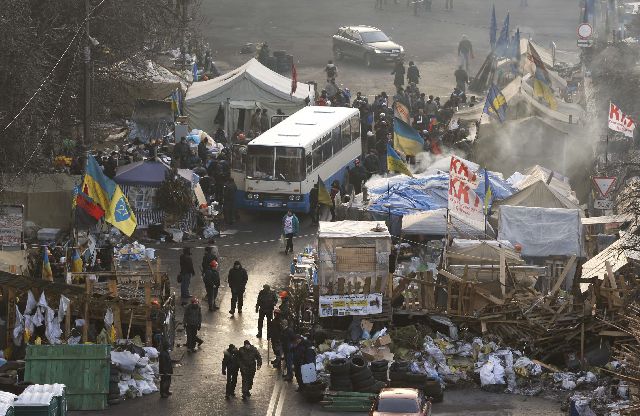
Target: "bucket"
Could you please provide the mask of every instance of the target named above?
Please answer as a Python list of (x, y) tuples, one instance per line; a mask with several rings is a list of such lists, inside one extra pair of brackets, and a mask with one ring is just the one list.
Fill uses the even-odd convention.
[(151, 260), (155, 259), (155, 249), (151, 248), (146, 248), (145, 250), (145, 254), (146, 258), (147, 258)]

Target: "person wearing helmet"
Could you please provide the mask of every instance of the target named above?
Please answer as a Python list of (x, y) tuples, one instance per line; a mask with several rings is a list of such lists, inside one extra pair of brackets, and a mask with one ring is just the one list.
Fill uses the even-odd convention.
[(204, 341), (196, 335), (201, 328), (202, 319), (201, 310), (197, 297), (193, 297), (190, 304), (184, 310), (183, 322), (187, 337), (186, 345), (189, 352), (195, 352), (196, 344), (199, 347)]
[(256, 336), (258, 338), (262, 338), (262, 332), (264, 319), (267, 318), (267, 327), (273, 318), (273, 313), (275, 306), (277, 303), (277, 294), (272, 290), (268, 284), (265, 284), (258, 295), (255, 309), (258, 314), (258, 332)]
[(220, 285), (220, 278), (218, 270), (218, 264), (216, 260), (211, 260), (209, 267), (205, 271), (203, 277), (203, 282), (204, 282), (207, 295), (208, 307), (209, 311), (216, 310), (220, 308), (214, 304), (217, 297), (218, 293), (218, 289)]

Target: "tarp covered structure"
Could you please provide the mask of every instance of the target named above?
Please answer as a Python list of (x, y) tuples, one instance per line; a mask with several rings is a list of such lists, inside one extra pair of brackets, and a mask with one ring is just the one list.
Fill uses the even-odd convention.
[(171, 102), (166, 101), (137, 99), (135, 104), (134, 111), (129, 124), (130, 130), (128, 139), (135, 140), (136, 138), (145, 143), (149, 142), (152, 139), (160, 139), (169, 133), (173, 131), (174, 126), (173, 113)]
[(59, 173), (52, 174), (22, 174), (16, 178), (8, 173), (2, 180), (3, 196), (2, 204), (24, 205), (24, 221), (30, 221), (43, 228), (56, 228), (67, 229), (71, 227), (72, 221), (72, 211), (73, 191), (74, 187), (81, 183), (82, 177)]
[[(434, 210), (407, 214), (402, 217), (402, 233), (406, 235), (418, 235), (431, 236), (440, 238), (447, 235), (447, 208), (441, 208)], [(493, 229), (487, 223), (487, 234), (484, 229), (478, 229), (461, 221), (455, 217), (452, 217), (449, 229), (449, 235), (457, 238), (474, 238), (495, 237)]]
[[(165, 180), (166, 174), (171, 168), (162, 162), (147, 160), (132, 163), (127, 165), (120, 166), (117, 171), (114, 181), (121, 185), (130, 185), (139, 186), (158, 187)], [(194, 180), (193, 173), (190, 169), (178, 169), (178, 174), (191, 183)]]
[(522, 248), (521, 254), (526, 257), (570, 256), (575, 255), (579, 257), (583, 254), (582, 239), (582, 228), (579, 209), (521, 207), (502, 205), (499, 212), (498, 240), (507, 240), (514, 244), (520, 244)]
[[(244, 110), (267, 109), (269, 115), (274, 115), (279, 108), (288, 116), (307, 105), (307, 99), (313, 100), (315, 93), (312, 86), (302, 83), (297, 83), (296, 92), (291, 96), (291, 86), (292, 80), (273, 71), (260, 63), (257, 59), (253, 58), (244, 65), (223, 75), (207, 81), (193, 83), (188, 90), (185, 102), (185, 112), (189, 119), (190, 127), (210, 132), (215, 131), (215, 120), (220, 110), (224, 115), (224, 127), (227, 132), (238, 128), (246, 131), (249, 124), (250, 114)], [(244, 124), (239, 126), (239, 119), (242, 111)]]
[[(496, 201), (495, 205), (502, 205), (549, 208), (560, 208), (575, 209), (579, 208), (577, 204), (564, 196), (541, 180), (538, 181), (507, 198), (500, 201)], [(494, 206), (494, 211), (496, 210)]]

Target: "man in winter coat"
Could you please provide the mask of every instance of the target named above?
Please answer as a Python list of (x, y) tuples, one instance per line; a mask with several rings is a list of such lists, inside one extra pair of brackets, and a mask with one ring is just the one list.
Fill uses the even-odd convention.
[(253, 380), (255, 375), (256, 369), (260, 369), (262, 362), (261, 356), (257, 349), (246, 339), (243, 346), (238, 351), (238, 357), (241, 375), (242, 375), (242, 396), (243, 400), (251, 396), (250, 391), (253, 385)]
[(407, 70), (407, 78), (409, 82), (409, 83), (413, 83), (417, 84), (419, 83), (420, 75), (419, 70), (413, 61), (409, 61), (409, 66)]
[(274, 359), (271, 363), (274, 368), (280, 368), (281, 359), (282, 353), (282, 323), (283, 323), (281, 315), (279, 308), (274, 308), (273, 319), (267, 323), (267, 338), (271, 340), (271, 343), (274, 354)]
[(184, 311), (183, 322), (187, 337), (187, 349), (191, 352), (195, 352), (196, 342), (199, 347), (204, 341), (196, 335), (201, 328), (201, 324), (202, 320), (201, 309), (197, 298), (194, 297)]
[(189, 290), (191, 278), (195, 274), (190, 248), (183, 248), (183, 252), (180, 257), (179, 262), (180, 266), (181, 290), (182, 305), (184, 306), (187, 304), (187, 300), (191, 297)]
[(208, 139), (206, 138), (202, 138), (197, 148), (198, 156), (201, 160), (204, 166), (206, 164), (209, 154), (208, 147), (207, 149)]
[(215, 260), (218, 261), (219, 252), (218, 247), (214, 245), (215, 246), (211, 246), (205, 247), (201, 267), (203, 274), (211, 266), (211, 261)]
[(307, 364), (315, 362), (315, 351), (309, 341), (300, 335), (295, 335), (292, 347), (292, 354), (296, 381), (298, 384), (298, 391), (304, 389), (304, 384), (302, 380), (301, 366)]
[(283, 234), (286, 238), (285, 254), (288, 254), (289, 252), (293, 252), (293, 244), (292, 240), (294, 236), (298, 233), (299, 229), (299, 221), (297, 217), (290, 209), (283, 218), (282, 222), (283, 226)]
[(261, 290), (258, 295), (255, 310), (259, 314), (258, 321), (258, 332), (256, 336), (258, 338), (262, 338), (262, 334), (263, 324), (265, 317), (267, 318), (267, 327), (273, 318), (273, 313), (275, 306), (277, 303), (277, 297), (276, 293), (272, 290), (268, 284), (265, 284)]
[(203, 275), (203, 280), (207, 294), (208, 306), (209, 311), (220, 309), (214, 304), (218, 294), (218, 289), (220, 285), (220, 278), (218, 270), (218, 264), (216, 260), (212, 260), (209, 267), (206, 270)]
[(293, 379), (293, 365), (292, 344), (295, 334), (288, 321), (283, 319), (282, 323), (281, 342), (282, 349), (285, 360), (286, 369), (286, 373), (283, 380), (290, 381)]
[(248, 279), (248, 275), (245, 269), (241, 265), (240, 261), (236, 260), (233, 267), (229, 272), (228, 277), (228, 283), (232, 293), (231, 302), (231, 308), (229, 312), (232, 316), (235, 312), (236, 306), (237, 303), (238, 313), (242, 314), (243, 298)]
[(225, 398), (227, 399), (231, 396), (235, 396), (235, 388), (237, 384), (237, 378), (239, 370), (238, 349), (232, 344), (230, 344), (228, 349), (224, 351), (224, 354), (222, 362), (222, 374), (227, 377), (226, 386)]
[(159, 371), (161, 376), (160, 381), (160, 390), (161, 398), (167, 398), (173, 393), (170, 391), (171, 379), (173, 373), (173, 369), (172, 362), (169, 352), (170, 347), (168, 342), (163, 341), (161, 351), (159, 355)]

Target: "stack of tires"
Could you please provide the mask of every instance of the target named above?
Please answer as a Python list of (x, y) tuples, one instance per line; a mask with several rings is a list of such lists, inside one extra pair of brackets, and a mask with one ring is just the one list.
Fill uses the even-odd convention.
[(425, 374), (418, 374), (410, 372), (410, 363), (406, 361), (397, 361), (391, 364), (389, 371), (390, 387), (406, 387), (415, 388), (423, 391), (426, 397), (431, 397), (433, 402), (441, 402), (443, 399), (443, 393), (441, 385), (439, 381), (432, 378)]
[(369, 393), (379, 393), (381, 389), (386, 386), (386, 382), (376, 380), (373, 375), (372, 371), (367, 362), (362, 356), (352, 356), (350, 360), (350, 376), (354, 391)]
[(388, 367), (388, 360), (378, 360), (370, 362), (370, 366), (374, 379), (378, 381), (387, 382), (388, 380), (388, 373), (387, 375)]
[(109, 405), (115, 405), (120, 403), (120, 392), (118, 382), (119, 384), (120, 379), (119, 375), (119, 371), (116, 366), (112, 364), (110, 370), (110, 371), (108, 402)]
[(319, 402), (323, 399), (325, 390), (327, 385), (324, 381), (319, 380), (314, 382), (304, 385), (304, 389), (302, 391), (302, 395), (307, 402), (311, 403), (315, 403)]
[(350, 361), (347, 359), (337, 358), (331, 360), (327, 366), (327, 369), (330, 374), (330, 389), (334, 391), (353, 391), (353, 387), (350, 376)]

